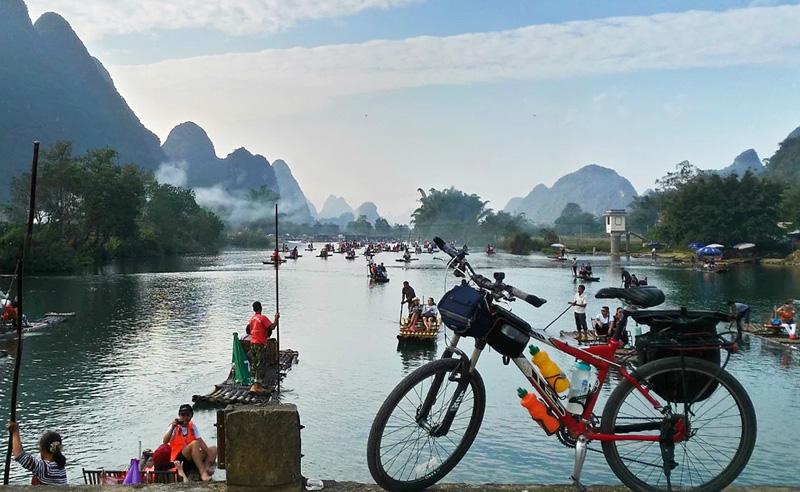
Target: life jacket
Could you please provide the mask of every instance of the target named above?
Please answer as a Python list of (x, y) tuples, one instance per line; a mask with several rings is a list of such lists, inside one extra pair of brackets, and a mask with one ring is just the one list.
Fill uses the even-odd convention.
[(780, 319), (785, 322), (789, 322), (793, 320), (795, 313), (792, 309), (783, 306), (776, 311)]
[(15, 320), (17, 317), (17, 311), (15, 307), (9, 302), (3, 307), (2, 314), (2, 320), (7, 321)]
[(171, 438), (169, 442), (171, 449), (170, 461), (174, 461), (184, 448), (192, 442), (196, 440), (196, 438), (193, 432), (193, 426), (191, 421), (186, 425), (187, 431), (186, 437), (183, 435), (181, 427), (175, 427)]

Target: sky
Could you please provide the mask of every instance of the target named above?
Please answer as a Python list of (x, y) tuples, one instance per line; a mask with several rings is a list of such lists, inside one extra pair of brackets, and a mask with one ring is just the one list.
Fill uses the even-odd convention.
[(120, 92), (145, 125), (164, 140), (174, 125), (191, 119), (207, 131), (221, 157), (241, 146), (271, 159), (285, 159), (312, 203), (319, 207), (329, 194), (343, 195), (353, 207), (367, 200), (376, 202), (381, 213), (397, 218), (415, 208), (418, 189), (454, 187), (483, 196), (494, 210), (502, 209), (511, 197), (526, 195), (537, 183), (549, 184), (590, 162), (610, 167), (629, 179), (640, 193), (684, 159), (702, 168), (720, 168), (751, 147), (763, 158), (771, 157), (780, 141), (800, 123), (800, 6), (797, 1), (689, 1), (378, 0), (26, 0), (33, 19), (49, 9), (64, 15), (93, 54), (107, 66)]

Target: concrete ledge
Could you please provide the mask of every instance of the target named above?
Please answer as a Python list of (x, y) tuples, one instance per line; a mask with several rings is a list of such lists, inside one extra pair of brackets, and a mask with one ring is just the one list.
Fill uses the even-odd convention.
[[(226, 492), (242, 489), (238, 487), (228, 488), (225, 482), (216, 482), (204, 483), (194, 482), (177, 484), (156, 484), (136, 486), (125, 486), (121, 485), (103, 486), (71, 485), (65, 489), (89, 492), (117, 492), (130, 491), (134, 489), (142, 489), (148, 492)], [(499, 484), (441, 484), (427, 490), (434, 492), (439, 491), (453, 492), (458, 491), (483, 492), (575, 492), (575, 488), (571, 485)], [(378, 492), (383, 490), (375, 485), (354, 482), (332, 481), (324, 480), (325, 487), (322, 491), (349, 492)], [(736, 492), (800, 492), (800, 486), (762, 485), (764, 486), (738, 486), (730, 487), (725, 491)], [(23, 485), (13, 485), (0, 488), (13, 491), (40, 492), (47, 490), (58, 491), (64, 491), (64, 487), (37, 486)], [(622, 486), (589, 486), (587, 490), (595, 492), (625, 492), (629, 490)], [(249, 490), (259, 490), (255, 487)]]

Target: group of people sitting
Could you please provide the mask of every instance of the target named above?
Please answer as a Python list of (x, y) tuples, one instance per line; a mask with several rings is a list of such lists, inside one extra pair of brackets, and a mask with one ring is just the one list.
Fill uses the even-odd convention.
[[(592, 329), (595, 340), (605, 340), (619, 332), (620, 334), (620, 340), (624, 345), (628, 345), (630, 341), (626, 326), (627, 321), (623, 312), (623, 308), (618, 307), (612, 316), (608, 306), (602, 306), (600, 311), (596, 316), (592, 318)], [(568, 303), (574, 307), (574, 312), (577, 332), (576, 341), (589, 342), (589, 331), (586, 314), (587, 302), (585, 294), (585, 285), (579, 285), (573, 300)]]
[(386, 268), (382, 261), (379, 265), (375, 262), (370, 260), (368, 266), (370, 275), (373, 279), (378, 278), (387, 278), (387, 273)]
[(638, 279), (635, 274), (631, 274), (626, 270), (623, 269), (621, 274), (623, 286), (625, 288), (644, 286), (648, 285), (647, 276), (642, 279)]
[(404, 281), (403, 284), (401, 304), (408, 304), (409, 313), (407, 322), (403, 329), (412, 331), (417, 330), (417, 323), (422, 322), (423, 326), (426, 331), (430, 331), (438, 324), (439, 312), (433, 298), (429, 297), (424, 307), (420, 305), (420, 300), (416, 295), (414, 290), (411, 286), (408, 281)]
[(795, 303), (794, 299), (788, 299), (785, 303), (778, 308), (773, 308), (773, 314), (771, 322), (772, 326), (779, 326), (785, 330), (790, 340), (797, 340), (798, 338), (795, 318), (796, 314)]
[[(216, 446), (208, 446), (203, 439), (197, 426), (192, 420), (193, 410), (190, 404), (182, 404), (178, 410), (178, 416), (172, 421), (163, 437), (162, 442), (154, 452), (144, 451), (139, 471), (175, 471), (187, 482), (192, 476), (204, 481), (210, 480), (215, 470), (217, 451)], [(60, 435), (53, 431), (47, 431), (42, 434), (38, 442), (38, 456), (25, 451), (21, 442), (19, 424), (14, 421), (9, 421), (7, 426), (11, 437), (11, 454), (18, 464), (32, 473), (31, 485), (67, 486), (68, 482), (65, 465), (67, 460), (63, 453), (64, 446)]]

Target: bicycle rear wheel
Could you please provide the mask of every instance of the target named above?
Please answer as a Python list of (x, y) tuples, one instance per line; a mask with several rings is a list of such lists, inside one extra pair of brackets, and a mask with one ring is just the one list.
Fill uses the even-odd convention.
[[(715, 364), (693, 357), (670, 357), (642, 365), (631, 375), (645, 388), (685, 426), (685, 438), (674, 444), (670, 481), (673, 490), (718, 491), (730, 484), (744, 469), (752, 453), (756, 438), (756, 416), (751, 400), (742, 386), (733, 376)], [(665, 455), (658, 441), (633, 440), (629, 441), (605, 441), (601, 444), (609, 466), (622, 482), (634, 491), (647, 492), (667, 489), (667, 479), (664, 469)], [(610, 396), (602, 414), (601, 429), (603, 433), (628, 433), (660, 436), (660, 427), (666, 420), (665, 415), (655, 409), (629, 381), (623, 380)]]
[[(466, 378), (462, 372), (460, 359), (449, 358), (433, 361), (419, 368), (406, 377), (389, 395), (379, 410), (373, 422), (367, 444), (367, 459), (370, 472), (376, 483), (387, 490), (404, 492), (421, 490), (439, 481), (456, 466), (474, 441), (481, 424), (485, 408), (485, 389), (481, 376), (475, 370)], [(455, 412), (450, 427), (443, 431), (441, 426), (449, 410)], [(422, 410), (428, 397), (433, 399), (426, 416)]]

